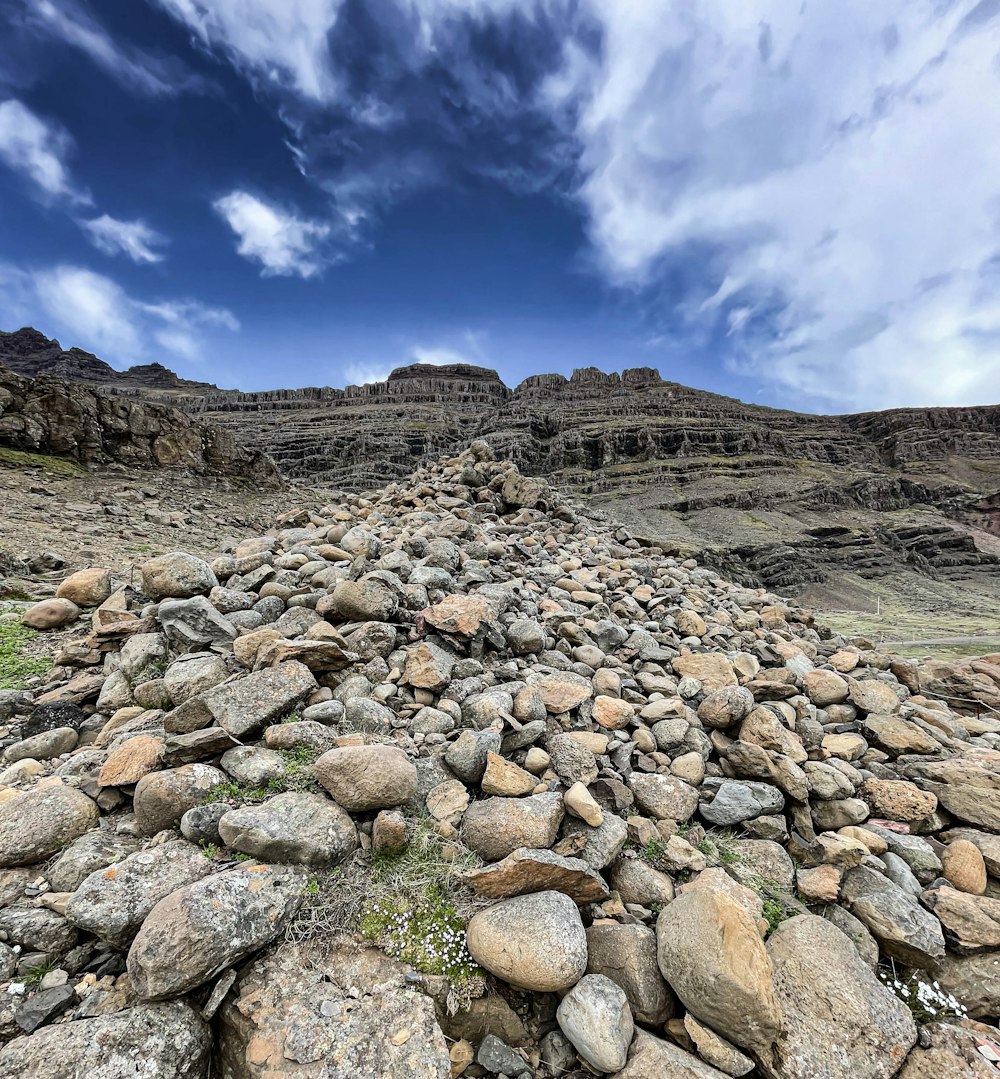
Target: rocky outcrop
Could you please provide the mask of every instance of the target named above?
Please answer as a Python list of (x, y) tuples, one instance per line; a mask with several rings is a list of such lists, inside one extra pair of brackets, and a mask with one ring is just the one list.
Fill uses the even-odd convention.
[(114, 395), (48, 375), (32, 378), (20, 376), (0, 365), (0, 446), (34, 453), (66, 457), (88, 466), (114, 462), (140, 468), (181, 468), (198, 474), (243, 477), (257, 485), (275, 486), (282, 482), (272, 461), (264, 453), (246, 448), (232, 432), (213, 424), (198, 422), (176, 408)]

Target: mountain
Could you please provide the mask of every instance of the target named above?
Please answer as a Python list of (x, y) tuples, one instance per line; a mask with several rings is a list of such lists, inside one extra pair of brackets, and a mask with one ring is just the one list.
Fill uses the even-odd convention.
[[(394, 370), (385, 382), (336, 389), (325, 387), (246, 393), (186, 382), (168, 372), (156, 380), (114, 371), (82, 352), (80, 380), (96, 380), (118, 391), (154, 396), (230, 430), (237, 439), (270, 453), (284, 474), (357, 491), (407, 475), (419, 459), (456, 451), (478, 438), (525, 471), (548, 479), (681, 555), (695, 555), (744, 584), (761, 584), (821, 607), (873, 613), (891, 634), (920, 637), (928, 624), (958, 634), (996, 625), (1000, 601), (1000, 406), (890, 410), (844, 416), (821, 416), (752, 405), (663, 379), (652, 367), (607, 374), (595, 368), (529, 377), (512, 389), (491, 369), (467, 365), (412, 365)], [(65, 362), (68, 354), (34, 330), (0, 336), (0, 360), (20, 370)]]

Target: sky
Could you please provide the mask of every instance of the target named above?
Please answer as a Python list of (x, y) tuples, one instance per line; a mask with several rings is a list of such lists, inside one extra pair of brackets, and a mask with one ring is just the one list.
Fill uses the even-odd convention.
[(1000, 0), (521, 0), (0, 0), (0, 330), (28, 324), (119, 366), (158, 361), (187, 377), (247, 390), (374, 381), (403, 364), (466, 362), (495, 368), (510, 386), (535, 373), (654, 366), (664, 378), (765, 404), (816, 412), (1000, 402)]

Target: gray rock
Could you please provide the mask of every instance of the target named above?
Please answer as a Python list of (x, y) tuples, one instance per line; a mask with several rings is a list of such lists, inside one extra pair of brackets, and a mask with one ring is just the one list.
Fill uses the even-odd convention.
[(206, 692), (201, 698), (217, 723), (236, 739), (244, 740), (259, 734), (263, 728), (286, 714), (318, 687), (314, 676), (305, 665), (293, 660), (214, 687)]
[(20, 947), (25, 952), (61, 953), (74, 946), (77, 940), (77, 932), (63, 915), (43, 907), (25, 906), (10, 906), (0, 910), (0, 927), (9, 943)]
[(658, 1038), (643, 1030), (638, 1030), (631, 1049), (627, 1065), (616, 1075), (614, 1079), (729, 1079), (728, 1075), (668, 1041)]
[(219, 822), (219, 833), (227, 846), (266, 861), (330, 867), (358, 847), (358, 832), (350, 816), (338, 805), (318, 794), (291, 791), (278, 795), (259, 805), (245, 806), (226, 813)]
[(178, 823), (185, 812), (209, 799), (216, 787), (227, 782), (227, 774), (208, 764), (195, 763), (148, 774), (137, 783), (133, 797), (133, 807), (137, 824), (142, 834), (151, 836)]
[(126, 969), (136, 991), (142, 1000), (166, 999), (190, 991), (274, 940), (300, 905), (307, 874), (299, 867), (246, 863), (234, 869), (218, 873), (181, 888), (159, 901), (147, 916), (129, 950)]
[(592, 1068), (598, 1071), (615, 1071), (625, 1066), (635, 1028), (628, 1000), (620, 987), (602, 974), (585, 974), (562, 999), (555, 1015), (563, 1034), (572, 1041), (576, 1050)]
[(12, 763), (24, 759), (47, 760), (69, 752), (76, 747), (79, 735), (73, 727), (60, 727), (37, 734), (10, 745), (3, 754), (4, 761)]
[(183, 552), (169, 552), (145, 562), (140, 568), (143, 588), (147, 595), (156, 600), (168, 597), (188, 597), (210, 592), (219, 583), (209, 564), (193, 555)]
[(104, 828), (85, 833), (69, 845), (46, 872), (46, 877), (52, 890), (56, 892), (74, 892), (89, 874), (120, 861), (137, 850), (139, 846), (139, 839)]
[(772, 965), (776, 1000), (785, 1017), (770, 1068), (778, 1079), (891, 1079), (916, 1040), (917, 1030), (908, 1007), (870, 971), (846, 936), (829, 921), (812, 915), (799, 915), (780, 924), (771, 935), (766, 948)]
[(574, 818), (568, 819), (564, 827), (564, 832), (567, 838), (582, 837), (584, 841), (583, 846), (575, 855), (596, 870), (601, 871), (613, 862), (621, 852), (628, 838), (628, 830), (626, 822), (614, 813), (604, 811), (601, 825), (593, 827), (581, 820)]
[(212, 1038), (208, 1026), (186, 1002), (171, 1002), (139, 1006), (115, 1013), (43, 1028), (30, 1036), (17, 1038), (0, 1050), (0, 1073), (7, 1079), (84, 1079), (91, 1076), (103, 1079), (136, 1079), (137, 1062), (141, 1062), (143, 1079), (206, 1079)]
[(784, 809), (784, 797), (779, 789), (766, 783), (747, 781), (725, 780), (720, 784), (713, 801), (700, 807), (701, 816), (718, 826), (731, 826), (762, 815), (778, 813)]
[(340, 1079), (451, 1079), (449, 1053), (430, 998), (407, 984), (405, 968), (381, 952), (342, 934), (299, 944), (280, 943), (247, 963), (216, 1018), (221, 1074), (231, 1079), (262, 1079), (262, 1070), (252, 1063), (259, 1046), (275, 1047), (280, 1056), (264, 1066), (270, 1071), (280, 1067), (280, 1075)]
[(199, 650), (212, 646), (227, 646), (238, 634), (234, 624), (219, 613), (204, 595), (187, 599), (164, 600), (159, 606), (157, 618), (171, 643), (177, 648)]
[(27, 1034), (30, 1034), (49, 1021), (62, 1013), (78, 998), (72, 986), (64, 984), (59, 986), (44, 988), (30, 996), (16, 1011), (15, 1020), (18, 1027)]
[(489, 752), (499, 753), (501, 748), (501, 737), (498, 732), (487, 730), (483, 731), (464, 729), (456, 741), (449, 746), (444, 755), (445, 761), (453, 773), (467, 785), (478, 784), (483, 778)]
[(182, 656), (169, 665), (163, 675), (163, 680), (166, 690), (175, 706), (180, 705), (189, 698), (222, 682), (230, 675), (223, 658), (212, 653), (191, 653)]
[(550, 756), (552, 769), (567, 786), (580, 782), (586, 785), (596, 780), (598, 773), (596, 760), (592, 751), (568, 734), (558, 734), (547, 740), (546, 749)]
[(211, 802), (190, 808), (182, 816), (180, 822), (180, 830), (185, 839), (196, 844), (222, 845), (222, 839), (219, 830), (219, 820), (233, 808), (228, 802)]
[(94, 872), (84, 880), (67, 902), (66, 915), (71, 923), (118, 947), (127, 946), (155, 904), (177, 889), (208, 876), (217, 868), (200, 849), (185, 841), (177, 840), (131, 854), (114, 865)]
[(264, 787), (272, 780), (279, 780), (285, 773), (285, 760), (278, 751), (263, 747), (242, 745), (226, 750), (220, 761), (221, 768), (237, 782), (254, 788)]
[(651, 774), (633, 772), (628, 779), (628, 784), (635, 796), (637, 805), (646, 814), (655, 818), (685, 822), (693, 815), (698, 806), (698, 790), (674, 776), (655, 773)]
[(100, 813), (97, 804), (80, 791), (61, 783), (53, 783), (35, 787), (19, 797), (0, 803), (0, 867), (31, 865), (48, 858), (98, 823)]
[(865, 866), (848, 870), (842, 883), (841, 896), (852, 914), (864, 924), (878, 942), (883, 952), (909, 966), (925, 969), (932, 967), (945, 953), (945, 943), (941, 924), (933, 914), (923, 908), (916, 899), (881, 874)]
[(476, 1062), (483, 1068), (495, 1075), (520, 1076), (523, 1072), (528, 1071), (528, 1066), (524, 1058), (494, 1034), (488, 1034), (481, 1042), (476, 1055)]

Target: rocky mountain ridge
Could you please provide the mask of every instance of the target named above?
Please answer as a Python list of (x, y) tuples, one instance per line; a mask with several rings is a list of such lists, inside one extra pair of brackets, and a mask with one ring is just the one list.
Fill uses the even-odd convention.
[[(479, 437), (530, 474), (541, 475), (680, 554), (693, 554), (747, 583), (765, 585), (825, 606), (876, 607), (886, 578), (903, 581), (909, 594), (924, 593), (927, 580), (959, 606), (985, 592), (994, 608), (1000, 595), (1000, 407), (904, 409), (844, 416), (820, 416), (756, 406), (664, 380), (654, 368), (638, 368), (608, 375), (594, 368), (529, 377), (512, 389), (493, 370), (466, 365), (414, 365), (394, 370), (386, 381), (339, 390), (327, 387), (249, 393), (180, 388), (168, 396), (177, 407), (229, 430), (246, 444), (266, 448), (284, 474), (355, 491), (408, 473), (415, 461), (460, 449)], [(41, 343), (28, 331), (18, 331), (20, 361)], [(156, 388), (120, 385), (115, 391), (156, 397)]]
[(179, 549), (147, 559), (128, 579), (100, 564), (71, 573), (47, 596), (0, 614), (0, 626), (47, 634), (55, 666), (0, 694), (0, 1069), (5, 1079), (132, 1078), (137, 1058), (147, 1079), (587, 1079), (989, 1079), (1000, 1062), (1000, 656), (923, 667), (822, 629), (809, 611), (670, 555), (476, 444), (381, 489), (288, 508), (266, 533), (232, 538), (209, 562)]

